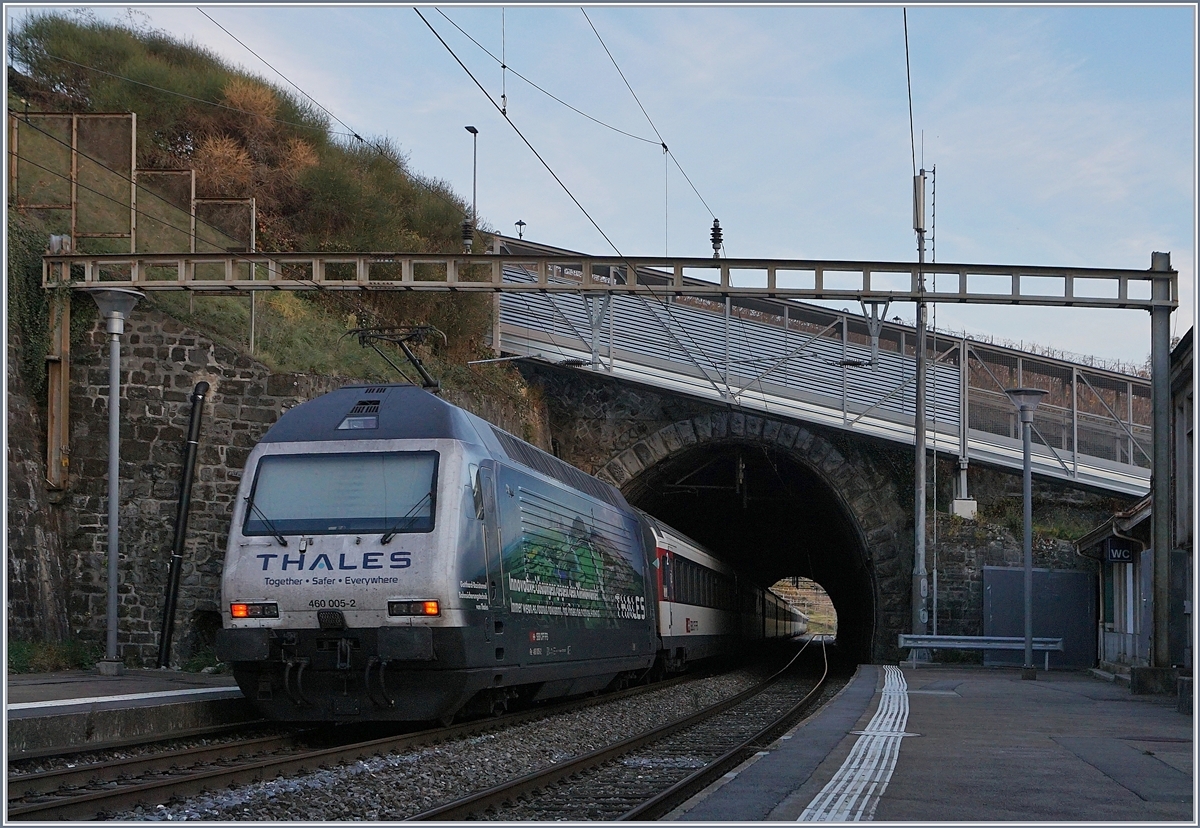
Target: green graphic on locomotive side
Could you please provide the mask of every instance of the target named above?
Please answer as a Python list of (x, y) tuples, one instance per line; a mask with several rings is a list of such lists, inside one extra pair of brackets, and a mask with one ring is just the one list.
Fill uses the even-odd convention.
[(619, 511), (520, 475), (521, 479), (508, 482), (503, 490), (513, 495), (506, 498), (504, 519), (506, 543), (503, 556), (510, 608), (513, 613), (558, 618), (567, 626), (592, 629), (619, 628), (623, 621), (640, 621), (646, 618), (643, 575), (638, 566), (635, 520)]

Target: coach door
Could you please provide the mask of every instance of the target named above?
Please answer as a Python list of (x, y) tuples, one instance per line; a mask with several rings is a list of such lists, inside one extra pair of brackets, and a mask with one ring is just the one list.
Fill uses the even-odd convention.
[(486, 460), (481, 465), (478, 472), (483, 504), (484, 534), (484, 549), (489, 610), (488, 615), (487, 638), (495, 640), (497, 659), (503, 658), (505, 624), (507, 613), (504, 599), (502, 554), (503, 544), (499, 513), (496, 498), (496, 467), (494, 461)]

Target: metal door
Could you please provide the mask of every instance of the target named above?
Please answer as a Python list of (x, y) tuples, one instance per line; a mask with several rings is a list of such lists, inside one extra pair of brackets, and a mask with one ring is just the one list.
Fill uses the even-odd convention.
[[(1033, 635), (1037, 637), (1062, 637), (1064, 652), (1050, 652), (1050, 667), (1084, 668), (1094, 666), (1097, 660), (1095, 628), (1096, 614), (1096, 589), (1093, 574), (1085, 571), (1049, 570), (1034, 568)], [(983, 570), (984, 610), (983, 635), (1023, 637), (1024, 633), (1024, 572), (1022, 568), (984, 566)], [(984, 651), (984, 665), (1021, 665), (1024, 657), (1023, 651)], [(1040, 666), (1044, 659), (1039, 651), (1033, 659)]]

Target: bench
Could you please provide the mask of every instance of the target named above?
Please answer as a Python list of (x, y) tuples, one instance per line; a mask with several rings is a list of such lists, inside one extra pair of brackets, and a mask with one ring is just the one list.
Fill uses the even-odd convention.
[[(901, 649), (909, 649), (913, 651), (920, 649), (991, 650), (1023, 651), (1025, 646), (1025, 637), (924, 635), (900, 634), (898, 644)], [(1034, 637), (1032, 641), (1032, 650), (1044, 653), (1044, 669), (1048, 671), (1048, 660), (1050, 651), (1063, 652), (1063, 638)], [(913, 666), (917, 663), (914, 657)]]

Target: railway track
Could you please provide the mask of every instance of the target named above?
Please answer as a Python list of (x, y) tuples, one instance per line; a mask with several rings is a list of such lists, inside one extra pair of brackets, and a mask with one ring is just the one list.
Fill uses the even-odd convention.
[(804, 649), (783, 669), (755, 687), (704, 710), (588, 754), (417, 814), (409, 819), (449, 821), (483, 819), (508, 821), (609, 820), (648, 820), (658, 818), (782, 735), (814, 706), (828, 678), (828, 657), (821, 639), (822, 674), (818, 679), (794, 667)]
[(153, 753), (33, 773), (9, 774), (7, 812), (8, 820), (65, 820), (101, 817), (141, 806), (150, 806), (208, 791), (312, 771), (321, 768), (482, 734), (569, 710), (597, 705), (699, 679), (695, 676), (684, 677), (489, 719), (405, 734), (314, 748), (308, 743), (322, 737), (327, 742), (332, 738), (317, 731), (296, 731), (251, 739)]
[(225, 736), (248, 730), (269, 728), (273, 724), (262, 718), (234, 724), (226, 724), (194, 728), (176, 731), (169, 735), (150, 738), (138, 737), (90, 743), (85, 747), (66, 749), (59, 747), (12, 752), (7, 755), (10, 771), (14, 764), (19, 765), (33, 762), (37, 760), (67, 760), (68, 758), (126, 748), (139, 748), (155, 744), (172, 742), (187, 739), (199, 739)]

